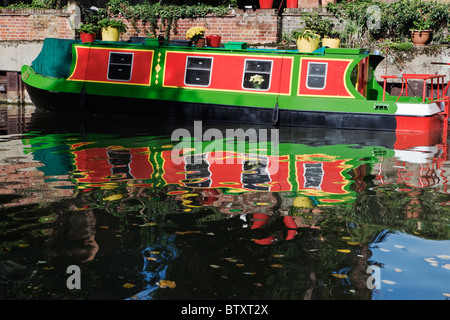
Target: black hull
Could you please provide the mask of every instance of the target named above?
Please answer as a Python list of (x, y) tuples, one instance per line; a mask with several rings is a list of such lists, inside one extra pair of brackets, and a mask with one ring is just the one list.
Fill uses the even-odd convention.
[(25, 84), (30, 98), (37, 108), (55, 112), (85, 114), (136, 117), (145, 117), (156, 119), (215, 121), (223, 123), (235, 123), (266, 125), (274, 125), (298, 127), (312, 127), (346, 129), (361, 129), (379, 131), (396, 131), (396, 117), (392, 115), (358, 114), (352, 113), (324, 112), (281, 110), (262, 108), (222, 105), (218, 105), (172, 101), (152, 100), (133, 98), (93, 95), (82, 92), (78, 94), (46, 91)]

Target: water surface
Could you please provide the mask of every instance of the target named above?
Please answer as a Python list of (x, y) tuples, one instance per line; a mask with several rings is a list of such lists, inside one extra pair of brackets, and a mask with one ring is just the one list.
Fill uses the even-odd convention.
[[(116, 118), (63, 116), (42, 112), (31, 107), (0, 106), (0, 298), (19, 300), (57, 299), (230, 300), (381, 300), (448, 299), (450, 295), (450, 242), (447, 140), (436, 137), (426, 139), (393, 133), (289, 128), (241, 127), (229, 124), (201, 123), (201, 131), (195, 124)], [(241, 141), (227, 137), (227, 129), (257, 132), (257, 141)], [(81, 275), (80, 289), (70, 289), (68, 266), (79, 266)], [(177, 129), (190, 134), (191, 140), (175, 141), (171, 135)], [(199, 142), (206, 132), (223, 133), (223, 139)], [(264, 132), (269, 141), (261, 139)]]

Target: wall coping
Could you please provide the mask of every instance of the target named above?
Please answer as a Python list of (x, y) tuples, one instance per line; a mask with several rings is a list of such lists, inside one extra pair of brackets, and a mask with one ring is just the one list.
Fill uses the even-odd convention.
[(53, 15), (66, 16), (70, 16), (70, 15), (66, 10), (62, 9), (0, 9), (0, 15), (4, 16), (11, 15), (9, 16), (28, 15), (34, 15), (38, 14), (43, 15)]

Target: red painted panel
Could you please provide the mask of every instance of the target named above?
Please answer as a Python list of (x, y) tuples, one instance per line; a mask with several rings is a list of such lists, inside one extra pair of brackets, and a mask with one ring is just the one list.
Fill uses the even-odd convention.
[[(330, 59), (308, 58), (302, 58), (301, 60), (300, 77), (299, 75), (300, 80), (298, 92), (299, 95), (323, 96), (344, 97), (353, 97), (346, 87), (345, 79), (346, 71), (352, 60), (338, 59)], [(327, 63), (327, 74), (325, 88), (321, 89), (311, 89), (307, 87), (308, 62)]]
[[(76, 46), (76, 63), (72, 74), (70, 75), (69, 80), (102, 82), (128, 84), (149, 85), (150, 81), (153, 54), (153, 50), (137, 50), (129, 49), (84, 47)], [(108, 72), (109, 56), (111, 52), (124, 53), (133, 53), (134, 56), (131, 75), (131, 79), (128, 81), (108, 80), (107, 76)]]
[[(270, 89), (264, 92), (286, 94), (290, 94), (290, 88), (292, 76), (292, 69), (293, 59), (290, 57), (279, 57), (242, 55), (222, 54), (215, 53), (205, 54), (190, 52), (167, 52), (165, 61), (164, 86), (175, 87), (196, 87), (191, 85), (185, 86), (184, 82), (187, 57), (213, 57), (211, 81), (210, 86), (206, 87), (209, 89), (222, 90), (255, 92), (255, 90), (249, 90), (242, 87), (243, 82), (244, 68), (246, 59), (257, 60), (273, 60)], [(197, 88), (206, 88), (200, 86)], [(261, 91), (256, 92), (261, 93)]]

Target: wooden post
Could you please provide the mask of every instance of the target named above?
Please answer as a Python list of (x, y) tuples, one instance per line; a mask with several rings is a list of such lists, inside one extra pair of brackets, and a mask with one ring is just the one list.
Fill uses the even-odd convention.
[(21, 80), (20, 73), (21, 72), (11, 71), (6, 72), (7, 92), (6, 97), (8, 102), (17, 103), (23, 103), (24, 101), (24, 87)]

